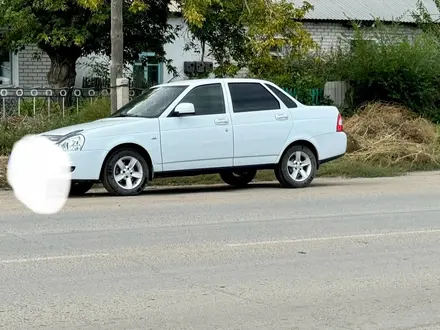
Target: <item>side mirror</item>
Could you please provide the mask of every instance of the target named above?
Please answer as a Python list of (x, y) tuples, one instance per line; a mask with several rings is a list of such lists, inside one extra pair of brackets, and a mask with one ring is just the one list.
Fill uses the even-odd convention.
[(182, 104), (178, 104), (175, 109), (174, 112), (179, 115), (186, 115), (195, 114), (195, 108), (193, 104), (191, 103), (180, 103)]

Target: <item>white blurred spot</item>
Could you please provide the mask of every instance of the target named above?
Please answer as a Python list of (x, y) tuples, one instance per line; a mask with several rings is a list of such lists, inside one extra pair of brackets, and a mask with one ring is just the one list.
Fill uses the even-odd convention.
[(7, 177), (9, 183), (12, 188), (17, 199), (35, 213), (44, 214), (53, 214), (59, 212), (65, 204), (69, 195), (71, 181), (70, 162), (69, 156), (51, 141), (43, 136), (29, 135), (16, 142), (13, 148), (9, 159)]

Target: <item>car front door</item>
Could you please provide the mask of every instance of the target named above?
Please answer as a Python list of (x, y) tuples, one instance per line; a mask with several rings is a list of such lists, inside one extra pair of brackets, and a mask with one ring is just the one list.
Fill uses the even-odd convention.
[(278, 99), (265, 87), (260, 82), (229, 82), (228, 86), (230, 101), (232, 104), (233, 112), (231, 113), (234, 133), (234, 166), (258, 165), (265, 164), (272, 164), (276, 161), (293, 126), (293, 119), (290, 111), (285, 105), (280, 103)]
[(166, 117), (160, 119), (161, 143), (163, 166), (163, 171), (175, 171), (229, 167), (233, 166), (233, 135), (230, 114), (226, 109), (223, 86), (220, 82), (193, 87), (179, 103), (193, 103), (196, 113), (187, 115), (178, 115), (173, 111)]

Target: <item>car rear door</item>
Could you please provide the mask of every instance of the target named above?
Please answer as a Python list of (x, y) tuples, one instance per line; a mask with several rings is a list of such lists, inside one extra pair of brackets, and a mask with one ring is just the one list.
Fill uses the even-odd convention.
[(274, 164), (293, 126), (293, 119), (291, 113), (287, 107), (281, 102), (262, 84), (258, 82), (228, 82), (228, 96), (229, 100), (232, 105), (232, 117), (234, 136), (233, 140), (234, 144), (234, 166), (239, 166), (269, 164)]

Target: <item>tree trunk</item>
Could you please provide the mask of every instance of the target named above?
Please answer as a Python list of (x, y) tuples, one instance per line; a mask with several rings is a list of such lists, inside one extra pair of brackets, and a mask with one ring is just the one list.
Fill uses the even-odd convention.
[(49, 71), (47, 75), (48, 82), (52, 88), (60, 89), (65, 88), (69, 88), (74, 86), (76, 77), (76, 62), (79, 57), (65, 56), (58, 54), (54, 55), (50, 54), (49, 55), (51, 62), (51, 66)]
[(206, 43), (205, 41), (201, 41), (201, 62), (204, 62), (205, 52), (206, 47)]

